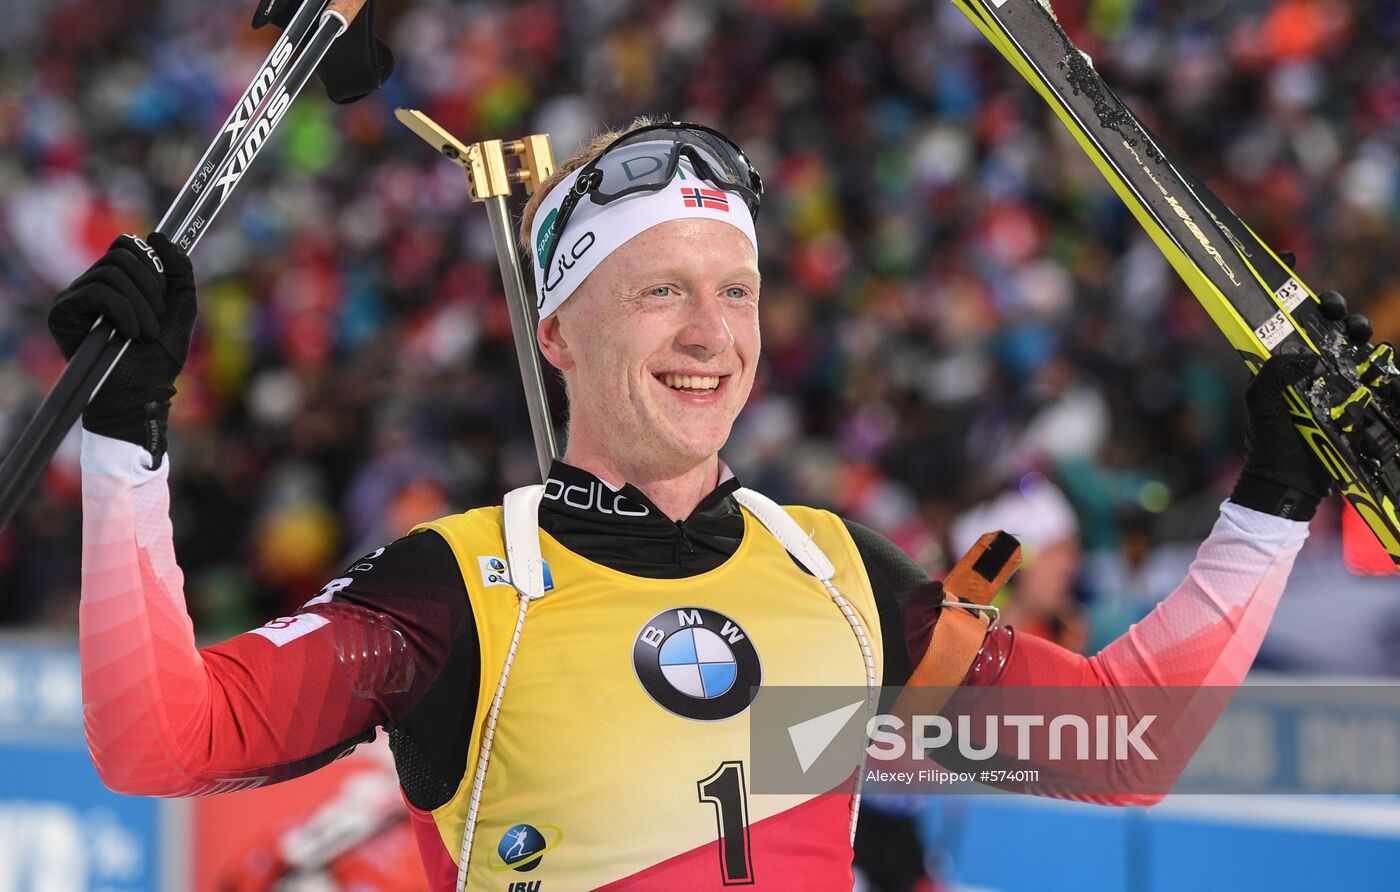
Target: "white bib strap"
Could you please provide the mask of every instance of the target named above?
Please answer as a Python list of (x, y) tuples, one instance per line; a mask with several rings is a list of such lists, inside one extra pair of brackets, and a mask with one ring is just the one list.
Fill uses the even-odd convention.
[(741, 488), (734, 492), (734, 496), (739, 503), (751, 512), (794, 558), (816, 578), (824, 583), (830, 581), (835, 575), (835, 567), (808, 533), (804, 532), (791, 515), (771, 499), (751, 489)]
[(544, 487), (537, 484), (519, 488), (507, 493), (503, 500), (504, 508), (503, 524), (508, 565), (512, 584), (524, 599), (533, 600), (541, 598), (545, 591), (543, 561), (540, 548), (538, 514)]
[[(820, 581), (849, 624), (859, 646), (865, 670), (867, 691), (866, 706), (867, 715), (874, 717), (878, 690), (873, 647), (859, 614), (834, 584), (835, 567), (809, 534), (803, 530), (789, 513), (768, 497), (747, 488), (735, 490), (734, 496), (741, 505), (752, 513), (798, 562)], [(862, 759), (850, 808), (850, 840), (854, 842), (861, 802), (865, 763)]]
[(523, 630), (529, 602), (544, 595), (543, 561), (539, 543), (538, 510), (543, 492), (543, 485), (531, 485), (508, 492), (503, 501), (504, 509), (503, 526), (510, 579), (520, 597), (516, 623), (504, 664), (484, 726), (480, 751), (473, 782), (458, 860), (456, 892), (464, 892), (486, 776), (490, 761), (497, 723), (507, 683)]
[[(459, 858), (458, 892), (464, 888), (481, 793), (489, 760), (496, 720), (526, 615), (526, 604), (544, 596), (543, 558), (540, 550), (538, 513), (543, 494), (543, 485), (532, 485), (513, 490), (505, 495), (503, 524), (507, 557), (512, 583), (521, 597), (520, 611), (509, 654), (492, 704), (472, 792), (472, 799)], [(736, 500), (753, 515), (810, 574), (822, 583), (850, 625), (859, 645), (865, 667), (868, 693), (867, 712), (873, 714), (876, 676), (872, 646), (858, 613), (834, 585), (835, 567), (809, 534), (803, 530), (789, 513), (768, 497), (747, 488), (739, 488), (734, 494)], [(853, 841), (860, 807), (862, 779), (858, 776), (851, 806), (850, 833)]]

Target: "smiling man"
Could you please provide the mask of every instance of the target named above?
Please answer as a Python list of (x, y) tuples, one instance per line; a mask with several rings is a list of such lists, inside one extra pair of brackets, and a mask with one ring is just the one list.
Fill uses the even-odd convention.
[[(707, 217), (665, 221), (633, 237), (626, 252), (617, 252), (590, 274), (589, 297), (564, 305), (541, 322), (538, 341), (545, 357), (564, 373), (570, 408), (567, 462), (592, 469), (604, 480), (631, 482), (643, 489), (666, 515), (681, 520), (719, 481), (718, 453), (752, 387), (759, 354), (759, 274), (753, 238), (729, 223)], [(742, 206), (732, 213), (748, 218)]]
[[(567, 450), (543, 485), (506, 494), (504, 503), (440, 519), (355, 561), (295, 613), (205, 650), (196, 649), (171, 542), (164, 420), (193, 327), (195, 287), (190, 262), (165, 240), (124, 237), (54, 305), (50, 327), (68, 352), (100, 313), (136, 342), (83, 417), (84, 565), (81, 628), (87, 729), (95, 763), (108, 786), (132, 794), (179, 796), (243, 789), (311, 772), (386, 727), (433, 889), (846, 889), (860, 799), (849, 789), (822, 796), (750, 795), (748, 708), (760, 686), (900, 684), (944, 657), (940, 635), (958, 615), (918, 565), (877, 533), (818, 509), (779, 506), (740, 485), (717, 455), (749, 394), (760, 355), (759, 176), (735, 144), (704, 126), (642, 122), (590, 144), (535, 193), (522, 220), (539, 288), (539, 349), (564, 378), (570, 409)], [(979, 633), (954, 679), (970, 685), (1237, 685), (1252, 661), (1327, 481), (1294, 433), (1277, 388), (1297, 371), (1272, 362), (1251, 387), (1247, 402), (1254, 445), (1237, 486), (1184, 582), (1149, 617), (1091, 659), (1001, 626)]]

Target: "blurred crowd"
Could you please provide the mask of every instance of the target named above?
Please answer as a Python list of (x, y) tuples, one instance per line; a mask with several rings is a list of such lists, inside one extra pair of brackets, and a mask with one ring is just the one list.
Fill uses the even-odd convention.
[[(437, 515), (489, 503), (537, 474), (486, 213), (469, 201), (463, 176), (392, 119), (395, 106), (419, 107), (467, 141), (548, 131), (561, 158), (597, 129), (648, 112), (704, 122), (733, 135), (762, 171), (768, 191), (759, 223), (765, 356), (753, 397), (724, 455), (745, 482), (782, 500), (825, 506), (883, 531), (937, 574), (982, 530), (1001, 526), (1023, 536), (1029, 560), (1009, 610), (1014, 622), (1088, 651), (1116, 635), (1176, 585), (1242, 463), (1245, 369), (1145, 235), (1040, 100), (949, 3), (894, 0), (543, 0), (480, 2), (377, 0), (378, 28), (399, 59), (386, 88), (354, 106), (332, 106), (312, 82), (195, 253), (202, 315), (172, 415), (172, 513), (190, 609), (204, 634), (229, 635), (299, 606), (348, 560)], [(1117, 91), (1273, 246), (1294, 252), (1308, 282), (1344, 292), (1384, 338), (1400, 341), (1400, 4), (1329, 0), (1058, 0), (1059, 17)], [(252, 2), (175, 0), (0, 0), (0, 424), (0, 444), (11, 443), (63, 366), (43, 324), (49, 301), (121, 232), (152, 228), (267, 51), (273, 36), (248, 30)], [(1263, 659), (1277, 668), (1400, 674), (1400, 584), (1343, 566), (1342, 514), (1334, 504), (1321, 512)], [(70, 439), (19, 517), (0, 537), (0, 625), (71, 627), (78, 593), (80, 510), (76, 437)], [(1354, 568), (1366, 562), (1364, 534), (1345, 537)]]

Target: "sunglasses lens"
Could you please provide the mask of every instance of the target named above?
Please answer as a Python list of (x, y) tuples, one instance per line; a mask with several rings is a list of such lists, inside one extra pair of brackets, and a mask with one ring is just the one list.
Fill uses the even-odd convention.
[(596, 169), (601, 176), (592, 193), (596, 200), (612, 200), (636, 190), (661, 187), (667, 184), (675, 174), (677, 144), (669, 140), (650, 139), (646, 141), (614, 146), (598, 159)]
[(678, 176), (682, 178), (699, 177), (721, 188), (740, 188), (757, 194), (762, 189), (754, 187), (757, 179), (743, 154), (724, 138), (706, 131), (682, 126), (669, 126), (664, 128), (641, 130), (620, 139), (598, 159), (597, 167), (602, 176), (600, 185), (593, 191), (596, 200), (610, 201), (635, 191), (660, 188)]

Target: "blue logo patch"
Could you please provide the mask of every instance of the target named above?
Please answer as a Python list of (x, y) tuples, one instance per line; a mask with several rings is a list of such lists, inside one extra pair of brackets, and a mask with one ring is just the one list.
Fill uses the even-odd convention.
[(531, 871), (539, 866), (545, 854), (558, 846), (562, 839), (562, 831), (556, 826), (543, 824), (538, 827), (527, 823), (519, 823), (509, 828), (504, 834), (488, 861), (488, 865), (492, 870), (526, 872)]
[[(478, 556), (478, 562), (483, 588), (498, 585), (513, 586), (512, 580), (508, 566), (502, 558), (493, 556)], [(549, 591), (555, 587), (551, 569), (547, 561), (543, 561), (543, 568), (544, 590)]]

